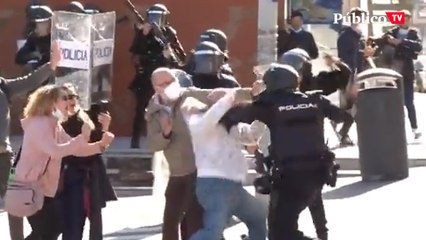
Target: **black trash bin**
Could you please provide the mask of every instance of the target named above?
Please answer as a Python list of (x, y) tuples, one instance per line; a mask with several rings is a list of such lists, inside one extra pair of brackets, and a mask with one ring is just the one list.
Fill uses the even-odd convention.
[(356, 104), (356, 117), (358, 137), (359, 155), (361, 173), (363, 181), (392, 180), (405, 179), (408, 175), (408, 163), (405, 124), (403, 95), (402, 86), (402, 76), (395, 71), (389, 69), (379, 68), (375, 68), (364, 71), (357, 75), (357, 83), (359, 88), (358, 97)]

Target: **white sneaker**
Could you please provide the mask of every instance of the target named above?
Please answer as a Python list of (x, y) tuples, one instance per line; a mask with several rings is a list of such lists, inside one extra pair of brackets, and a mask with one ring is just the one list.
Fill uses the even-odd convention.
[(414, 139), (417, 139), (415, 140), (419, 139), (422, 135), (422, 133), (417, 129), (413, 129)]

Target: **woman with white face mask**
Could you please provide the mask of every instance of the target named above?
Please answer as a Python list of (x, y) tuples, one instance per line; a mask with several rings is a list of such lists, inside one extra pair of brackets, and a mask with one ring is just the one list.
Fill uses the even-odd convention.
[(100, 141), (89, 143), (84, 133), (72, 138), (61, 127), (59, 119), (64, 119), (63, 116), (68, 110), (68, 95), (66, 89), (63, 87), (49, 85), (40, 88), (30, 95), (28, 103), (24, 110), (24, 119), (20, 120), (24, 131), (21, 153), (16, 166), (15, 179), (18, 182), (25, 183), (34, 187), (35, 191), (45, 198), (39, 203), (43, 207), (37, 212), (23, 212), (24, 206), (17, 204), (17, 199), (21, 197), (14, 192), (7, 190), (6, 195), (6, 208), (10, 214), (17, 214), (17, 216), (27, 216), (33, 231), (27, 239), (33, 239), (56, 240), (60, 232), (56, 212), (55, 203), (53, 198), (57, 192), (62, 158), (69, 155), (82, 156), (88, 156), (101, 153), (107, 148), (114, 138), (113, 134), (108, 132), (104, 133)]

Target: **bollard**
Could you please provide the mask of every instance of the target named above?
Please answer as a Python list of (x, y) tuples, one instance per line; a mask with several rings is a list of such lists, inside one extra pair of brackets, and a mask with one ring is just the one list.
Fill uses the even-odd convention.
[(357, 125), (360, 167), (363, 181), (392, 180), (398, 180), (408, 177), (408, 163), (405, 124), (402, 84), (402, 76), (398, 73), (390, 69), (378, 68), (372, 68), (357, 74), (358, 96), (356, 104), (357, 112), (355, 117)]

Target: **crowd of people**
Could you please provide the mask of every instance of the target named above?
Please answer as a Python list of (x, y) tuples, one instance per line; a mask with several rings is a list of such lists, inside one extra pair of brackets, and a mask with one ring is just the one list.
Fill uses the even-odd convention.
[[(130, 49), (136, 72), (130, 88), (135, 94), (137, 103), (131, 147), (139, 147), (140, 132), (146, 134), (148, 145), (153, 152), (163, 152), (170, 174), (165, 195), (166, 200), (163, 223), (163, 240), (217, 240), (222, 238), (231, 216), (237, 216), (247, 227), (250, 233), (242, 239), (261, 240), (286, 240), (311, 239), (298, 230), (298, 216), (305, 208), (309, 207), (319, 240), (328, 240), (328, 231), (321, 191), (324, 184), (335, 185), (338, 166), (334, 161), (334, 154), (327, 148), (324, 138), (324, 117), (343, 125), (338, 134), (342, 146), (354, 145), (347, 134), (354, 120), (352, 109), (358, 95), (353, 75), (364, 70), (369, 58), (378, 56), (381, 60), (391, 49), (392, 56), (388, 67), (399, 70), (404, 78), (404, 98), (415, 139), (420, 137), (413, 102), (414, 59), (421, 50), (421, 42), (415, 29), (409, 27), (411, 13), (405, 12), (406, 24), (394, 28), (385, 34), (382, 41), (374, 41), (376, 46), (367, 43), (362, 38), (360, 24), (354, 24), (342, 30), (337, 41), (339, 56), (324, 55), (324, 61), (329, 68), (313, 75), (311, 60), (320, 56), (313, 35), (303, 29), (303, 15), (297, 12), (291, 14), (290, 25), (279, 31), (278, 44), (279, 54), (277, 63), (272, 63), (264, 73), (256, 72), (258, 78), (250, 88), (241, 88), (230, 67), (226, 33), (217, 29), (208, 29), (200, 35), (200, 41), (187, 57), (168, 19), (169, 11), (164, 4), (155, 4), (146, 10), (146, 21), (134, 23), (135, 37)], [(50, 20), (53, 14), (49, 7), (36, 5), (29, 8), (28, 13), (33, 29), (24, 47), (16, 54), (17, 64), (27, 64), (35, 60), (34, 70), (29, 75), (14, 79), (0, 79), (0, 123), (0, 195), (5, 198), (12, 240), (23, 240), (23, 217), (27, 218), (33, 230), (27, 240), (48, 240), (61, 238), (71, 240), (81, 239), (86, 218), (90, 220), (90, 240), (102, 239), (102, 209), (107, 202), (118, 200), (107, 176), (101, 155), (113, 141), (114, 135), (109, 130), (111, 116), (106, 112), (82, 109), (79, 105), (79, 96), (72, 84), (51, 85), (62, 54), (57, 44), (50, 44)], [(9, 99), (17, 94), (30, 94), (20, 123), (24, 131), (21, 147), (13, 157), (9, 137)], [(259, 193), (271, 195), (269, 209), (265, 209), (262, 203), (242, 187), (248, 171), (248, 163), (242, 151), (245, 146), (255, 150), (259, 175), (254, 184)], [(335, 106), (325, 96), (341, 90), (345, 105)], [(72, 2), (68, 10), (88, 14), (80, 2)], [(361, 16), (365, 13), (357, 8), (349, 12), (354, 16)], [(158, 37), (158, 28), (164, 33), (166, 40)], [(258, 146), (263, 138), (266, 146)]]

